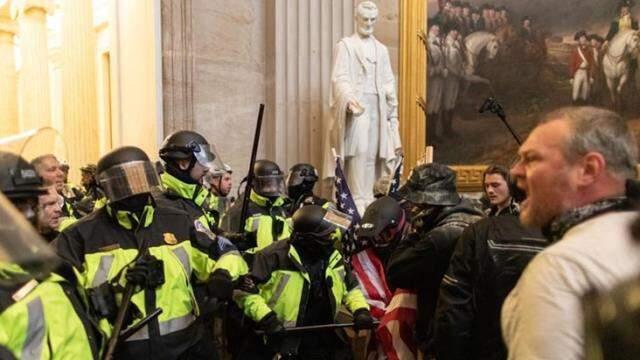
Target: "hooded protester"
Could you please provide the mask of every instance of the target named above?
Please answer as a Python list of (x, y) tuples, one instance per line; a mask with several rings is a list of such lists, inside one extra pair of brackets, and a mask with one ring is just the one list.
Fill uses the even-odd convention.
[(418, 311), (415, 335), (419, 346), (426, 355), (433, 354), (432, 333), (432, 320), (438, 298), (438, 290), (459, 236), (465, 228), (483, 217), (482, 212), (472, 207), (468, 201), (460, 197), (456, 190), (456, 175), (449, 167), (435, 163), (419, 165), (412, 172), (406, 184), (399, 189), (396, 195), (403, 200), (405, 209), (408, 213), (414, 232), (400, 242), (388, 261), (387, 268), (387, 279), (390, 287), (416, 290), (418, 294)]

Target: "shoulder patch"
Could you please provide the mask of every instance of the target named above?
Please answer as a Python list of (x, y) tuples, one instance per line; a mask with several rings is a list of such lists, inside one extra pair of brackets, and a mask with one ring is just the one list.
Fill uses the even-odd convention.
[(216, 235), (206, 226), (199, 220), (198, 219), (194, 221), (194, 224), (195, 230), (199, 232), (204, 234), (213, 240), (216, 238)]

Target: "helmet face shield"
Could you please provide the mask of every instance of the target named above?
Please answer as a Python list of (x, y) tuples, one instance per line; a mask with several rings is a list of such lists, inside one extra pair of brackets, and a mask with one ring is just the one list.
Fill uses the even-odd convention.
[(113, 202), (118, 201), (136, 195), (144, 193), (149, 193), (155, 188), (161, 186), (154, 164), (149, 161), (133, 161), (114, 166), (103, 171), (98, 176), (98, 183), (105, 193), (106, 197)]
[(36, 232), (26, 219), (13, 206), (4, 195), (0, 194), (0, 286), (9, 286), (21, 284), (32, 278), (41, 279), (45, 278), (58, 264), (57, 258), (52, 250)]
[[(0, 152), (5, 153), (0, 156), (0, 170), (2, 178), (0, 189), (11, 199), (34, 197), (46, 193), (44, 186), (54, 185), (62, 187), (64, 178), (58, 160), (66, 158), (66, 145), (60, 134), (53, 128), (46, 127), (40, 129), (36, 129), (5, 137), (0, 138)], [(38, 170), (29, 163), (36, 159), (40, 164)], [(41, 174), (36, 173), (41, 170)]]
[(265, 176), (256, 176), (254, 180), (255, 182), (254, 190), (260, 195), (267, 197), (276, 197), (281, 196), (284, 192), (284, 181), (282, 175), (269, 175)]
[(292, 187), (297, 186), (303, 183), (304, 179), (304, 176), (301, 176), (300, 172), (296, 171), (292, 172), (290, 172), (287, 177), (286, 183), (287, 187)]
[(286, 181), (287, 187), (291, 187), (301, 185), (303, 182), (314, 183), (318, 180), (318, 174), (316, 169), (309, 166), (310, 167), (297, 168), (294, 166), (290, 171)]
[(199, 164), (210, 169), (212, 164), (216, 159), (216, 155), (211, 150), (209, 144), (198, 144), (194, 143), (190, 146), (193, 151), (193, 155)]
[(339, 228), (345, 232), (351, 225), (353, 219), (349, 215), (339, 211), (330, 207), (326, 209), (326, 213), (324, 217), (323, 216), (323, 221), (327, 222), (331, 224), (337, 228)]

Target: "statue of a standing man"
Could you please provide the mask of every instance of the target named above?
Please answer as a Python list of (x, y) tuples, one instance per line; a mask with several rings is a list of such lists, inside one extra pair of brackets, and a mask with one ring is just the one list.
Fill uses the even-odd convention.
[(401, 154), (401, 145), (397, 112), (397, 101), (394, 77), (387, 48), (372, 35), (378, 14), (377, 6), (372, 1), (362, 1), (357, 7), (356, 12), (357, 32), (339, 41), (334, 48), (334, 56), (329, 103), (331, 112), (331, 120), (326, 128), (324, 172), (325, 176), (333, 176), (334, 163), (330, 148), (334, 148), (345, 162), (345, 170), (348, 184), (360, 213), (373, 201), (373, 186), (376, 179), (391, 172), (397, 156)]

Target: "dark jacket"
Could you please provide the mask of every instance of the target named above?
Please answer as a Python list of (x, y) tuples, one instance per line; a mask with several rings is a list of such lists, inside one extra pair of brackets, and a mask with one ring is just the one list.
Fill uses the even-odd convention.
[(61, 233), (52, 245), (60, 257), (75, 268), (81, 288), (88, 290), (119, 280), (123, 270), (138, 254), (142, 241), (146, 242), (149, 253), (163, 261), (164, 283), (154, 291), (144, 290), (134, 293), (132, 303), (136, 311), (132, 311), (134, 322), (159, 307), (164, 309), (164, 314), (151, 321), (147, 327), (148, 331), (138, 331), (119, 347), (117, 358), (138, 358), (175, 359), (190, 352), (201, 336), (201, 330), (194, 322), (199, 310), (194, 306), (193, 285), (195, 281), (206, 281), (214, 268), (217, 260), (227, 252), (235, 250), (230, 244), (224, 244), (195, 228), (192, 219), (185, 213), (174, 208), (159, 206), (145, 209), (142, 219), (138, 220), (130, 213), (112, 210), (108, 205), (82, 219)]
[(440, 287), (440, 293), (434, 321), (436, 355), (438, 359), (506, 359), (507, 355), (500, 331), (500, 313), (503, 301), (515, 285), (528, 262), (549, 243), (538, 230), (524, 228), (516, 215), (505, 213), (501, 215), (484, 219), (467, 228), (461, 236)]
[(401, 288), (418, 290), (418, 311), (416, 327), (416, 338), (422, 350), (430, 349), (430, 328), (437, 301), (440, 283), (447, 268), (458, 238), (464, 229), (469, 225), (482, 218), (482, 213), (470, 206), (466, 199), (457, 205), (443, 208), (432, 223), (433, 225), (422, 231), (413, 233), (400, 243), (389, 259), (387, 267), (387, 282), (393, 288)]

